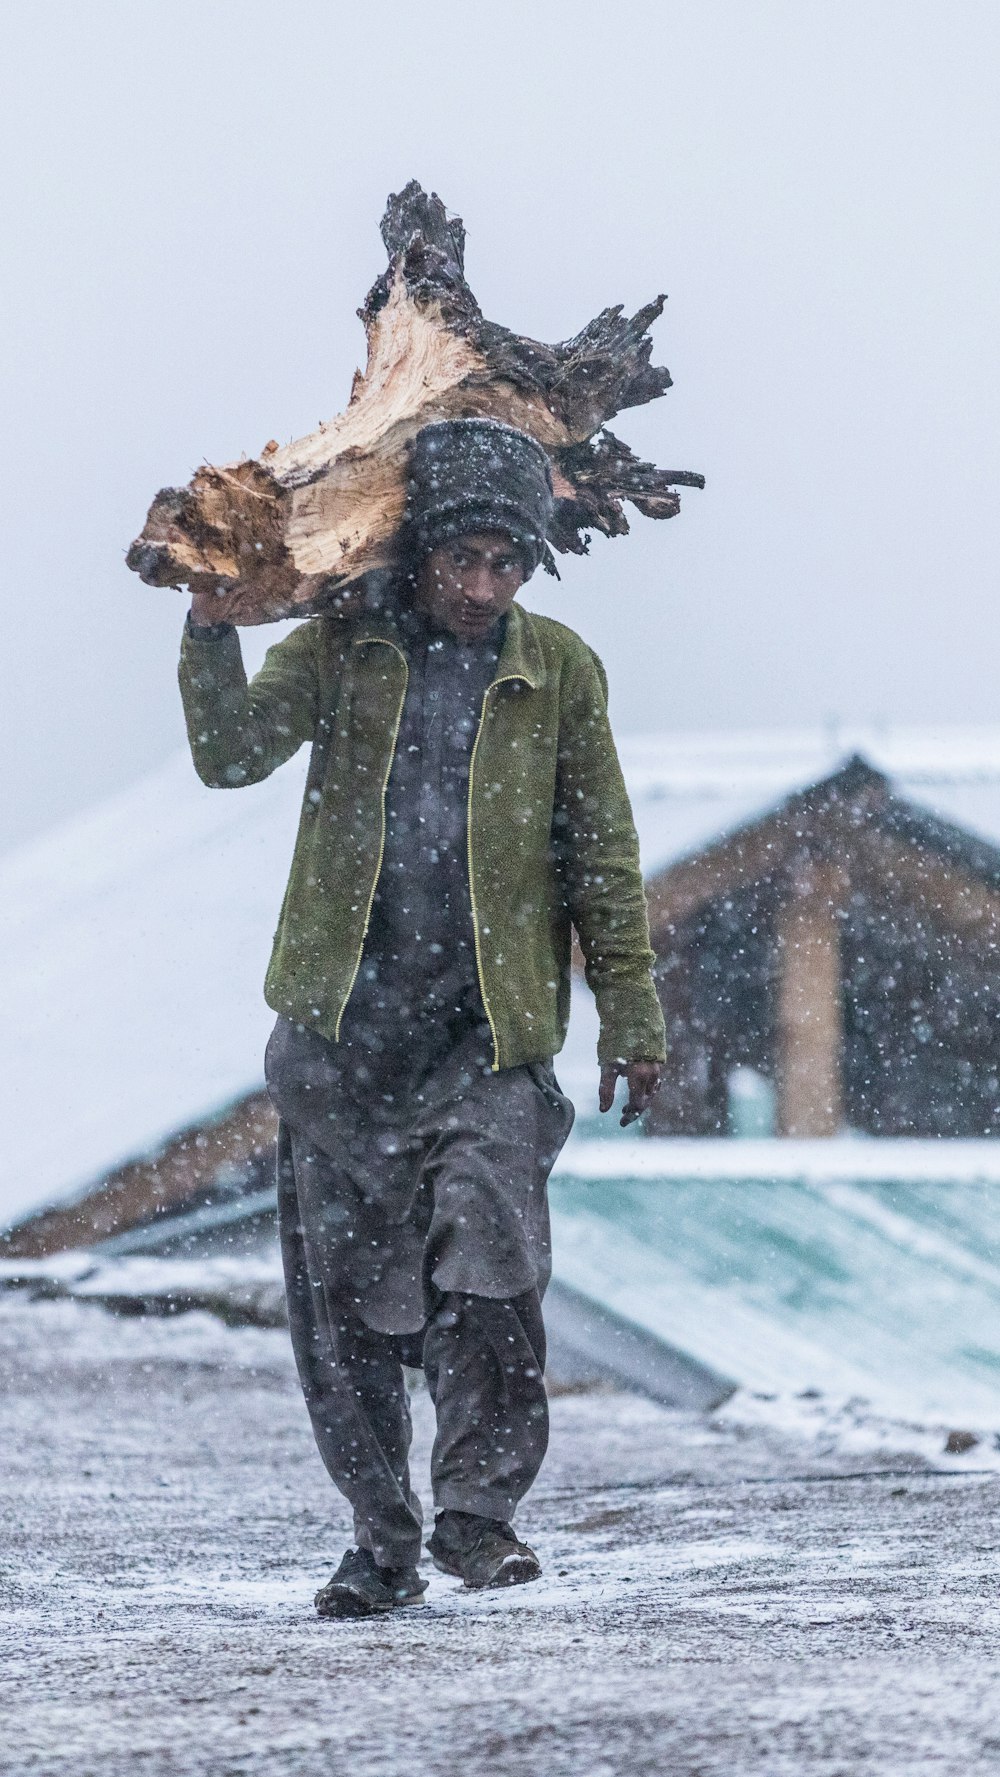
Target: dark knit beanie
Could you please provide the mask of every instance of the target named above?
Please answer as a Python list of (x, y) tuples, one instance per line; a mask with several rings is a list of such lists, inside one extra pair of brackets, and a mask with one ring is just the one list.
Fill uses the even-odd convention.
[(500, 531), (510, 536), (525, 560), (526, 574), (531, 575), (542, 559), (553, 506), (551, 469), (545, 449), (527, 434), (500, 421), (474, 418), (440, 421), (422, 428), (412, 443), (408, 484), (407, 527), (415, 551), (421, 559), (444, 542), (477, 532)]

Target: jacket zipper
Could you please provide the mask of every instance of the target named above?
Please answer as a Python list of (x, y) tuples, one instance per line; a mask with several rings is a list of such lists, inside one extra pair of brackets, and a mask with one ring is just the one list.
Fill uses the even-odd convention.
[(494, 1053), (492, 1072), (498, 1072), (501, 1066), (498, 1034), (486, 991), (480, 937), (474, 874), (472, 809), (475, 769), (479, 744), (484, 728), (490, 693), (499, 685), (508, 682), (522, 682), (520, 674), (508, 674), (491, 682), (484, 694), (479, 723), (470, 759), (469, 784), (467, 807), (467, 853), (469, 884), (478, 980), (484, 1008), (491, 1033)]
[(384, 637), (361, 637), (356, 645), (376, 642), (390, 647), (402, 660), (404, 668), (404, 679), (392, 734), (388, 760), (381, 787), (381, 828), (377, 862), (366, 910), (361, 939), (353, 972), (338, 1013), (334, 1040), (339, 1042), (342, 1019), (353, 990), (360, 968), (372, 910), (383, 863), (386, 837), (386, 797), (388, 783), (395, 757), (409, 677), (408, 661), (402, 650)]

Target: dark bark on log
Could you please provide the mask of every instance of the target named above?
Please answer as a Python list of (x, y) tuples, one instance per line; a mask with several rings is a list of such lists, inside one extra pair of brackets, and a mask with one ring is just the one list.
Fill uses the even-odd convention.
[(627, 533), (626, 500), (648, 517), (671, 517), (679, 508), (678, 486), (704, 486), (701, 475), (662, 470), (640, 460), (604, 426), (618, 411), (656, 399), (671, 385), (668, 371), (652, 365), (649, 328), (663, 309), (662, 295), (628, 319), (620, 306), (606, 309), (571, 340), (553, 346), (525, 338), (486, 320), (464, 277), (464, 225), (413, 182), (390, 200), (381, 228), (390, 262), (359, 312), (369, 340), (366, 371), (356, 374), (348, 409), (308, 437), (228, 466), (199, 468), (187, 488), (161, 490), (126, 560), (148, 585), (214, 586), (220, 618), (256, 624), (342, 604), (354, 596), (368, 574), (394, 565), (405, 506), (407, 453), (416, 431), (437, 418), (489, 416), (531, 432), (550, 453), (556, 498), (551, 547), (563, 552), (585, 553), (591, 530), (611, 537)]

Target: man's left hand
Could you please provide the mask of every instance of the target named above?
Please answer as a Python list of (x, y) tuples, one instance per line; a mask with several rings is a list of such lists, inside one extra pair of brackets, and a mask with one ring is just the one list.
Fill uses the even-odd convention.
[(647, 1110), (661, 1083), (662, 1065), (659, 1061), (641, 1060), (617, 1060), (603, 1064), (600, 1077), (599, 1106), (601, 1113), (606, 1113), (613, 1105), (618, 1078), (624, 1076), (628, 1086), (628, 1097), (620, 1121), (622, 1127), (628, 1126)]

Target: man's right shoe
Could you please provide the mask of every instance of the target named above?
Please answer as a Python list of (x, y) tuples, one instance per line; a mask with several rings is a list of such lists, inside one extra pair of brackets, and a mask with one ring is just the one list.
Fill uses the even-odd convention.
[(381, 1614), (403, 1605), (420, 1603), (429, 1582), (420, 1578), (416, 1568), (387, 1568), (378, 1566), (368, 1549), (350, 1549), (344, 1555), (339, 1567), (330, 1580), (315, 1596), (315, 1605), (319, 1615), (330, 1618), (361, 1618)]
[(462, 1579), (469, 1590), (529, 1583), (541, 1576), (541, 1563), (529, 1546), (519, 1541), (511, 1525), (503, 1521), (481, 1518), (465, 1512), (445, 1511), (437, 1515), (435, 1529), (426, 1546), (439, 1570)]

